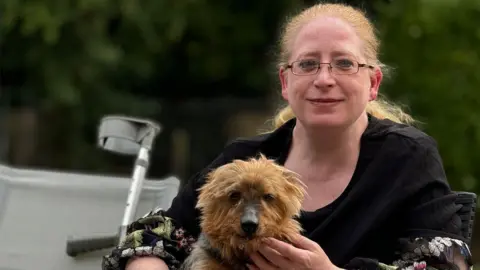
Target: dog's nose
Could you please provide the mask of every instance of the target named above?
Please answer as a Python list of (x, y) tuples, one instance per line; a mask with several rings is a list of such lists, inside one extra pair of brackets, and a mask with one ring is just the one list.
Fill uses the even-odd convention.
[(241, 227), (244, 232), (247, 236), (251, 236), (257, 231), (259, 222), (258, 215), (257, 206), (255, 205), (247, 205), (244, 210), (244, 212), (242, 216), (240, 221), (241, 223)]
[(241, 223), (242, 230), (249, 236), (253, 235), (257, 230), (258, 226), (258, 223), (250, 220), (249, 221), (245, 221)]

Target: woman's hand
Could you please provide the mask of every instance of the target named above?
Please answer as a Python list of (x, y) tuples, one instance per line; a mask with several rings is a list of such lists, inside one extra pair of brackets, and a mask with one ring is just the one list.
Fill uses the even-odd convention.
[(316, 243), (305, 237), (298, 235), (293, 240), (293, 245), (271, 238), (266, 239), (257, 253), (251, 255), (251, 258), (255, 265), (248, 265), (249, 270), (260, 270), (283, 269), (294, 270), (292, 269), (329, 270), (336, 270), (340, 269), (333, 264), (320, 246)]

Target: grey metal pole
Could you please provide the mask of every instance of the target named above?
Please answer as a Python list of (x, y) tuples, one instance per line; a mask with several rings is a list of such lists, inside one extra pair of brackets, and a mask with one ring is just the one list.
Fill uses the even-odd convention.
[(127, 228), (130, 223), (132, 223), (134, 218), (143, 186), (145, 175), (149, 165), (149, 148), (142, 146), (139, 151), (135, 164), (135, 168), (132, 176), (133, 180), (128, 193), (128, 196), (125, 210), (120, 229), (119, 238), (119, 243), (123, 242), (126, 238)]

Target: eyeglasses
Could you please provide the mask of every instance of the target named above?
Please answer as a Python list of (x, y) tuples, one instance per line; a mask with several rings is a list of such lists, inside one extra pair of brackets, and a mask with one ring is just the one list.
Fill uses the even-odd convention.
[(328, 65), (330, 72), (334, 74), (343, 75), (349, 75), (357, 73), (361, 67), (366, 67), (371, 69), (375, 68), (373, 66), (366, 64), (361, 64), (354, 60), (346, 59), (340, 59), (334, 60), (329, 63), (321, 63), (320, 61), (313, 59), (306, 59), (302, 60), (295, 61), (285, 67), (291, 69), (293, 74), (301, 76), (311, 75), (315, 74), (319, 71), (322, 64)]

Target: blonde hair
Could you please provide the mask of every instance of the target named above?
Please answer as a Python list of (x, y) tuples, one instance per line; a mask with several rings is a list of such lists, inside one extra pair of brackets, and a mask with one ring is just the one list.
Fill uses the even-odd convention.
[[(387, 66), (380, 62), (378, 58), (378, 54), (380, 43), (376, 36), (374, 27), (363, 12), (348, 5), (342, 4), (318, 4), (305, 10), (288, 21), (283, 30), (280, 46), (280, 57), (279, 66), (283, 66), (287, 63), (291, 53), (290, 49), (297, 33), (303, 25), (317, 17), (326, 15), (342, 19), (353, 27), (360, 38), (364, 43), (364, 49), (363, 53), (368, 62), (381, 68), (386, 71)], [(366, 111), (373, 116), (380, 119), (388, 119), (398, 123), (411, 124), (415, 121), (411, 116), (404, 112), (399, 106), (389, 102), (382, 98), (377, 98), (377, 100), (371, 101), (367, 104)], [(273, 120), (273, 124), (275, 129), (279, 127), (296, 116), (290, 106), (286, 106), (277, 113)]]

